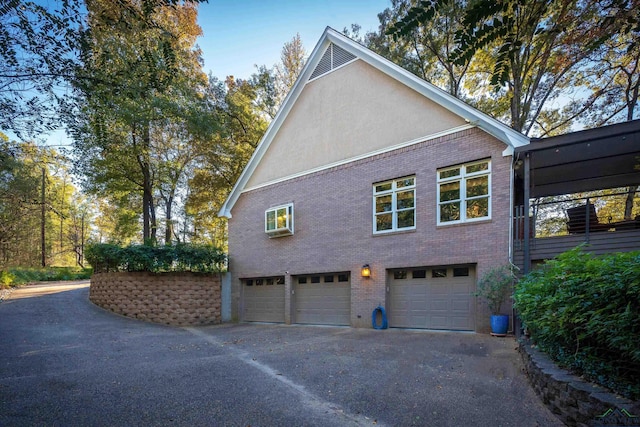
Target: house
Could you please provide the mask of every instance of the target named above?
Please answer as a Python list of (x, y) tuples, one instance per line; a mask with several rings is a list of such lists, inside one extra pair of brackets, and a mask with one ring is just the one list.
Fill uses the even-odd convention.
[(219, 213), (229, 219), (229, 268), (232, 278), (232, 317), (244, 321), (339, 325), (371, 327), (371, 312), (379, 305), (385, 307), (390, 327), (478, 331), (489, 331), (488, 311), (474, 295), (477, 278), (491, 267), (506, 264), (512, 257), (514, 151), (527, 146), (530, 139), (449, 95), (339, 33), (327, 27), (299, 77)]

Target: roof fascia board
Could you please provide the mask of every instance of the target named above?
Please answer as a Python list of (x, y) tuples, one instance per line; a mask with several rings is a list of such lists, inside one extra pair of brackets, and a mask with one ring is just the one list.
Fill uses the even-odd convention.
[(532, 139), (531, 144), (527, 146), (516, 149), (516, 153), (525, 152), (531, 152), (548, 150), (552, 150), (573, 145), (587, 143), (600, 140), (611, 139), (628, 135), (632, 133), (640, 133), (640, 120), (635, 120), (603, 126), (597, 128), (585, 129), (560, 135)]

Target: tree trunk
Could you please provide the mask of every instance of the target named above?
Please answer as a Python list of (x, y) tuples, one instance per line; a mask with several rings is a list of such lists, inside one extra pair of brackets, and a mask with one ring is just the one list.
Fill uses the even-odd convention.
[(173, 230), (172, 211), (173, 195), (169, 195), (165, 201), (166, 207), (166, 217), (165, 240), (165, 244), (167, 245), (171, 244), (172, 239), (173, 235)]
[(154, 244), (155, 228), (153, 206), (152, 181), (150, 163), (150, 127), (148, 122), (143, 125), (142, 146), (139, 162), (141, 168), (143, 179), (143, 238), (144, 244)]
[(151, 241), (154, 246), (157, 242), (157, 226), (156, 211), (155, 204), (153, 199), (152, 186), (149, 190), (150, 200), (149, 204), (150, 214), (150, 219)]

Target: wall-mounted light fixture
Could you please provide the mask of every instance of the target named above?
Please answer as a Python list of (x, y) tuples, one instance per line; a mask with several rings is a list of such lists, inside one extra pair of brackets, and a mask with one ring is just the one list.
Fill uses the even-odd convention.
[(361, 276), (365, 278), (369, 278), (371, 275), (371, 270), (369, 264), (366, 264), (362, 266), (361, 272)]

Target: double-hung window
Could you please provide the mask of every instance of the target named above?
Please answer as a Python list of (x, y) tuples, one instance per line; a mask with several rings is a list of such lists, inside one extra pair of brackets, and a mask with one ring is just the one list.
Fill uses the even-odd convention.
[(410, 176), (380, 183), (374, 184), (373, 189), (374, 208), (373, 229), (374, 234), (404, 230), (415, 229), (415, 176)]
[(291, 202), (290, 204), (274, 207), (265, 211), (265, 232), (271, 237), (276, 237), (288, 235), (292, 235), (294, 232), (293, 205)]
[(491, 164), (489, 160), (484, 160), (476, 162), (454, 166), (438, 170), (438, 202), (437, 221), (439, 225), (467, 222), (490, 219), (491, 215), (491, 199), (490, 188)]

